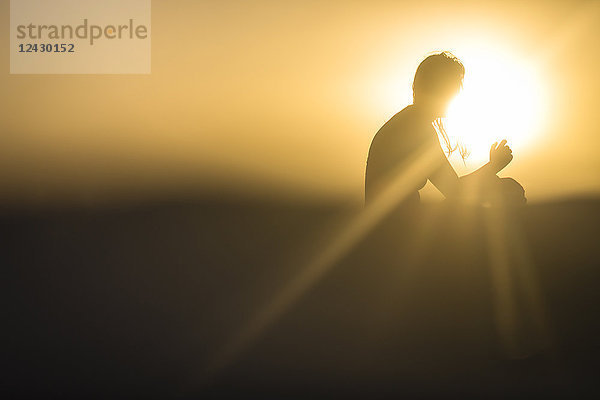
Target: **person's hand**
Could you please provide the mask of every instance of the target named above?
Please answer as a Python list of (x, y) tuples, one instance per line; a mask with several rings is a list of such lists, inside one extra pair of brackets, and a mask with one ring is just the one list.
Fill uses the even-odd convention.
[(491, 147), (490, 152), (490, 162), (495, 172), (498, 172), (507, 166), (511, 162), (513, 158), (512, 151), (509, 146), (506, 145), (507, 141), (506, 138), (499, 143), (495, 142)]

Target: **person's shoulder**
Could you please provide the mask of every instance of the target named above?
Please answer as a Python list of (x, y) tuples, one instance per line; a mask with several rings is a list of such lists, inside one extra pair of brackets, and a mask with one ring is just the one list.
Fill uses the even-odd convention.
[(389, 133), (395, 135), (401, 133), (404, 135), (408, 134), (418, 126), (418, 114), (413, 105), (409, 105), (392, 116), (380, 129), (377, 136), (385, 136)]
[(413, 105), (408, 105), (400, 111), (395, 114), (390, 120), (390, 122), (408, 122), (415, 118), (416, 114), (415, 113), (415, 109)]
[(380, 129), (378, 133), (382, 134), (391, 130), (395, 130), (403, 125), (408, 124), (413, 120), (413, 116), (414, 112), (412, 105), (409, 105), (403, 109), (392, 116)]

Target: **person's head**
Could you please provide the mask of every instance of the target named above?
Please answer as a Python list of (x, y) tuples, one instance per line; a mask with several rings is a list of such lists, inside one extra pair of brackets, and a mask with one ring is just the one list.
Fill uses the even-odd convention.
[(444, 116), (450, 102), (457, 95), (461, 88), (465, 72), (465, 68), (458, 58), (457, 58), (449, 52), (443, 52), (431, 55), (421, 62), (416, 71), (413, 83), (413, 100), (414, 104), (427, 109), (436, 118)]

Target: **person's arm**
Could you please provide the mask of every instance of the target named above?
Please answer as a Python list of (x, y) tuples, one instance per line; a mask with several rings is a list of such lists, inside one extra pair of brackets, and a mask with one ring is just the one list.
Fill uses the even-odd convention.
[(450, 163), (441, 147), (440, 146), (439, 157), (439, 166), (433, 174), (429, 178), (430, 182), (447, 198), (453, 198), (459, 195), (461, 184), (458, 175)]
[(447, 198), (453, 198), (459, 195), (461, 183), (457, 174), (450, 163), (439, 142), (436, 135), (434, 146), (437, 148), (438, 155), (437, 168), (431, 175), (429, 179), (436, 188)]
[(500, 144), (494, 143), (490, 150), (490, 161), (475, 171), (460, 178), (458, 176), (448, 160), (438, 141), (437, 146), (439, 149), (440, 157), (439, 166), (433, 174), (429, 178), (430, 180), (446, 198), (455, 198), (463, 195), (465, 191), (470, 191), (467, 187), (493, 177), (509, 163), (513, 158), (511, 149), (506, 145), (507, 141), (503, 139)]

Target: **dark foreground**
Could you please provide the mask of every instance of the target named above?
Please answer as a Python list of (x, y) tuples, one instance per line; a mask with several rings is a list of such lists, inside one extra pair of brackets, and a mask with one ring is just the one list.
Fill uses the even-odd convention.
[(220, 353), (250, 320), (321, 251), (357, 212), (332, 205), (306, 206), (254, 202), (232, 203), (216, 201), (138, 206), (125, 208), (3, 213), (0, 228), (3, 293), (2, 398), (27, 397), (239, 397), (305, 398), (347, 396), (362, 398), (391, 397), (419, 397), (537, 395), (573, 397), (598, 396), (596, 384), (600, 363), (600, 273), (597, 250), (600, 231), (600, 200), (579, 200), (529, 206), (519, 212), (508, 235), (490, 241), (489, 219), (482, 210), (453, 212), (431, 210), (429, 221), (406, 233), (395, 232), (393, 227), (370, 236), (339, 262), (264, 331), (221, 365)]

